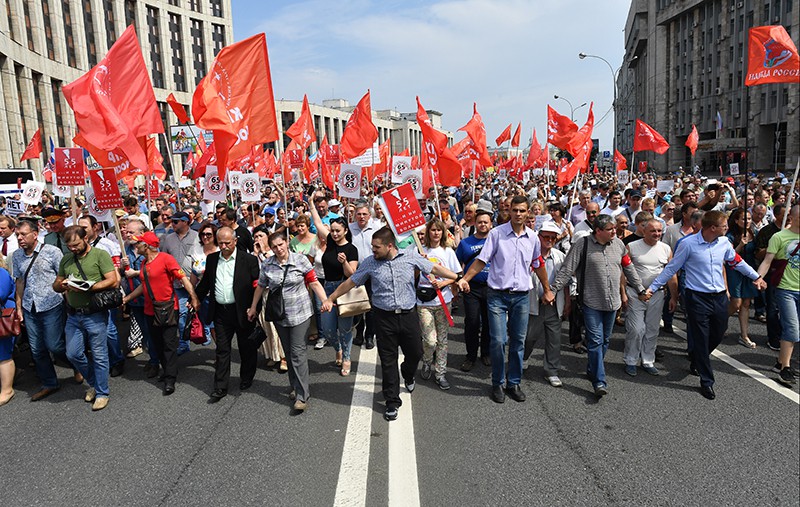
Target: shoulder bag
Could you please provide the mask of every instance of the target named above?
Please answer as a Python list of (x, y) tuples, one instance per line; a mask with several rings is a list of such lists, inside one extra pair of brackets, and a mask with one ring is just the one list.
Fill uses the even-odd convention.
[(153, 306), (154, 316), (154, 325), (161, 327), (177, 326), (179, 317), (179, 312), (174, 308), (175, 304), (175, 290), (172, 291), (172, 297), (166, 301), (160, 302), (155, 299), (151, 286), (147, 272), (147, 263), (143, 263), (142, 270), (144, 277), (144, 283)]
[[(16, 308), (10, 308), (1, 310), (0, 317), (0, 338), (6, 338), (14, 336), (19, 336), (21, 332), (21, 323)], [(40, 252), (36, 251), (33, 256), (23, 276), (23, 280), (27, 283), (27, 278), (36, 259)]]
[(269, 290), (267, 299), (264, 310), (265, 314), (265, 319), (270, 322), (276, 322), (283, 321), (286, 317), (283, 293), (283, 289), (288, 271), (289, 267), (289, 261), (288, 259), (285, 267), (281, 284), (273, 290)]
[(579, 322), (583, 323), (583, 295), (586, 269), (588, 250), (589, 236), (584, 236), (583, 249), (581, 253), (581, 258), (579, 266), (579, 275), (577, 278), (577, 288), (576, 307), (572, 309), (573, 312), (577, 311), (576, 317)]
[(371, 306), (368, 294), (364, 286), (359, 286), (352, 289), (345, 294), (337, 298), (336, 305), (337, 303), (339, 317), (350, 317), (363, 314), (371, 310)]
[[(117, 308), (122, 305), (123, 294), (119, 288), (112, 288), (100, 291), (90, 292), (90, 300), (89, 309), (90, 313), (95, 313), (112, 309)], [(77, 267), (83, 279), (89, 281), (82, 268), (77, 255), (73, 255)]]

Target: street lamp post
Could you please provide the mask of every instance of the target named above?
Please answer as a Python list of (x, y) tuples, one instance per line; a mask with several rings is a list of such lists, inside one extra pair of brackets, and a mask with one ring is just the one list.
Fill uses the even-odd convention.
[(558, 99), (565, 100), (569, 105), (571, 112), (570, 118), (573, 122), (574, 120), (574, 112), (582, 107), (586, 106), (588, 104), (585, 102), (583, 103), (576, 108), (572, 106), (571, 102), (569, 100), (562, 96), (556, 95), (554, 95), (554, 99)]
[(617, 150), (616, 116), (617, 93), (616, 74), (612, 66), (605, 58), (595, 55), (587, 54), (582, 52), (577, 56), (582, 60), (586, 58), (595, 58), (603, 61), (608, 67), (611, 73), (612, 77), (613, 100), (612, 105), (613, 110), (612, 129), (612, 135), (613, 155), (615, 155)]

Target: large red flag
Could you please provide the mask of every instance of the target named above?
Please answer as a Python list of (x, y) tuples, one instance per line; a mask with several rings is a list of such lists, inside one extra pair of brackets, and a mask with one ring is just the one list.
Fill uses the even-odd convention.
[(422, 158), (426, 159), (430, 167), (438, 170), (440, 182), (444, 185), (449, 186), (457, 186), (461, 184), (461, 165), (456, 157), (448, 147), (448, 139), (446, 135), (432, 127), (430, 120), (427, 113), (420, 102), (419, 97), (417, 97), (418, 110), (417, 111), (417, 121), (420, 127), (422, 134), (425, 156)]
[(698, 145), (699, 139), (699, 135), (695, 125), (692, 125), (692, 130), (688, 136), (685, 144), (690, 150), (693, 157), (696, 152)]
[(575, 157), (587, 140), (591, 140), (594, 125), (593, 102), (590, 105), (586, 123), (574, 134), (567, 144), (567, 151)]
[(536, 137), (536, 132), (534, 128), (528, 157), (526, 163), (526, 167), (534, 167), (541, 158), (542, 156), (542, 148), (539, 143)]
[(617, 150), (615, 150), (614, 159), (617, 171), (621, 171), (627, 169), (627, 162), (624, 156)]
[(659, 154), (665, 153), (668, 149), (669, 145), (665, 139), (654, 129), (637, 118), (636, 122), (633, 149), (634, 152), (643, 151), (653, 151)]
[(378, 138), (378, 133), (376, 128), (372, 121), (372, 115), (370, 101), (370, 91), (368, 90), (358, 103), (348, 120), (340, 141), (340, 147), (342, 155), (349, 159), (351, 159), (365, 152), (368, 148), (372, 147), (374, 143)]
[[(193, 175), (193, 179), (196, 179), (205, 174), (207, 164), (208, 165), (216, 165), (217, 161), (216, 150), (216, 143), (212, 143), (207, 150), (205, 150), (195, 166)], [(218, 169), (219, 172), (219, 166)]]
[(547, 141), (558, 148), (566, 150), (569, 141), (578, 129), (577, 125), (571, 120), (565, 116), (561, 115), (555, 111), (552, 107), (548, 105), (547, 114), (548, 112), (547, 127)]
[(509, 124), (503, 131), (496, 139), (496, 145), (499, 146), (503, 143), (511, 139), (511, 130), (512, 124)]
[(150, 79), (133, 25), (131, 25), (122, 34), (99, 63), (88, 72), (73, 82), (61, 88), (68, 103), (74, 112), (78, 129), (89, 143), (105, 151), (120, 148), (137, 168), (147, 168), (147, 160), (145, 152), (137, 138), (164, 131)]
[(219, 178), (224, 181), (227, 160), (239, 158), (249, 152), (253, 145), (275, 141), (279, 139), (265, 34), (261, 33), (237, 43), (224, 47), (217, 55), (208, 73), (198, 85), (193, 96), (192, 111), (197, 125), (204, 129), (213, 131)]
[(780, 25), (754, 27), (749, 30), (748, 51), (748, 64), (745, 85), (749, 86), (762, 84), (787, 82), (797, 84), (800, 80), (800, 56), (795, 45), (784, 26)]
[(480, 115), (477, 111), (476, 103), (474, 102), (473, 115), (466, 125), (457, 130), (466, 132), (472, 141), (474, 148), (479, 156), (478, 161), (484, 167), (492, 166), (492, 162), (488, 152), (486, 140), (486, 133), (484, 124)]
[[(146, 174), (147, 165), (139, 167), (134, 167), (125, 153), (119, 148), (108, 150), (102, 149), (95, 146), (88, 142), (80, 132), (74, 136), (72, 140), (74, 144), (83, 148), (88, 151), (98, 164), (103, 168), (108, 168), (113, 167), (119, 178), (134, 177)], [(140, 142), (146, 146), (146, 142), (142, 140)]]
[(511, 140), (511, 146), (514, 147), (519, 147), (520, 143), (521, 129), (521, 122), (519, 122), (514, 134)]
[(312, 118), (308, 103), (307, 95), (304, 95), (303, 103), (301, 113), (299, 117), (295, 122), (286, 132), (287, 135), (304, 149), (305, 149), (312, 143), (316, 141), (316, 136)]
[(162, 180), (166, 179), (166, 171), (163, 165), (163, 158), (156, 144), (156, 138), (152, 137), (148, 137), (146, 140), (146, 148), (148, 164), (148, 170), (150, 175), (158, 179)]
[(21, 157), (20, 162), (30, 159), (39, 157), (42, 153), (41, 134), (40, 128), (39, 130), (38, 128), (34, 135), (33, 135)]
[(179, 123), (186, 124), (190, 124), (190, 119), (183, 105), (177, 101), (173, 93), (170, 93), (166, 99), (168, 104), (178, 119)]
[(580, 171), (588, 169), (589, 160), (593, 146), (591, 139), (589, 139), (583, 144), (573, 160), (559, 169), (557, 176), (557, 185), (561, 187), (569, 185)]

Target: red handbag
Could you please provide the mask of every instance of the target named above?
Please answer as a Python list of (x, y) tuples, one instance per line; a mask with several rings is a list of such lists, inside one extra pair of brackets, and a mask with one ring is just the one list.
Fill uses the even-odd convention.
[(21, 323), (18, 316), (16, 308), (4, 308), (0, 314), (0, 338), (6, 338), (19, 335), (21, 331)]
[(190, 325), (190, 335), (189, 337), (190, 341), (196, 344), (201, 344), (205, 343), (206, 339), (203, 325), (198, 314), (194, 313), (191, 320)]

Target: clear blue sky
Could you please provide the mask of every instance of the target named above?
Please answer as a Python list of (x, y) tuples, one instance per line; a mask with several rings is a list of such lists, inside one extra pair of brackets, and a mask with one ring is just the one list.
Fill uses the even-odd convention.
[[(624, 26), (630, 3), (624, 0), (539, 0), (353, 1), (305, 0), (301, 1), (233, 0), (233, 27), (236, 41), (265, 31), (276, 98), (300, 100), (305, 92), (313, 104), (329, 98), (345, 98), (353, 105), (370, 88), (373, 109), (394, 108), (402, 112), (416, 111), (415, 96), (419, 95), (424, 107), (443, 112), (443, 128), (454, 131), (466, 123), (471, 115), (473, 100), (484, 119), (491, 145), (507, 124), (522, 121), (524, 146), (535, 126), (539, 142), (544, 142), (547, 103), (569, 116), (569, 106), (562, 100), (553, 100), (554, 93), (567, 98), (577, 108), (581, 103), (594, 101), (597, 122), (613, 103), (611, 70), (600, 59), (578, 59), (580, 51), (604, 57), (617, 69), (624, 54)], [(594, 137), (601, 137), (601, 149), (611, 149), (612, 114), (596, 125)], [(579, 127), (586, 119), (588, 105), (575, 112)]]

